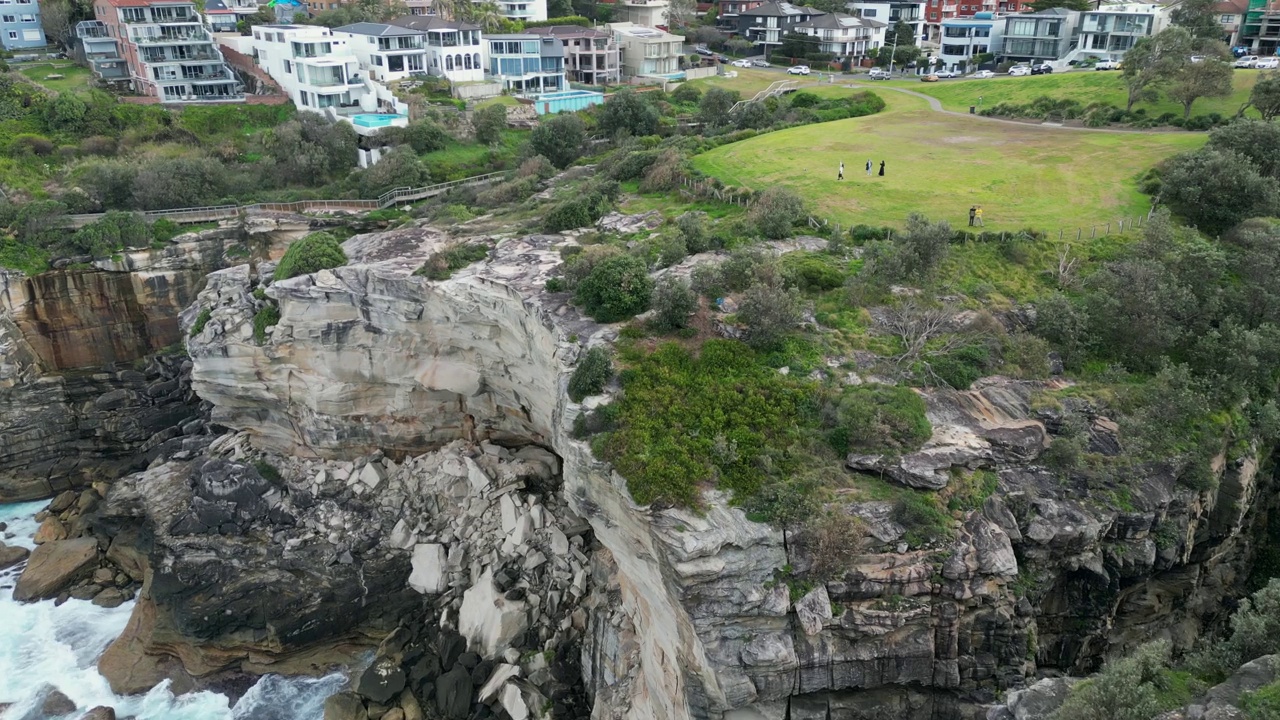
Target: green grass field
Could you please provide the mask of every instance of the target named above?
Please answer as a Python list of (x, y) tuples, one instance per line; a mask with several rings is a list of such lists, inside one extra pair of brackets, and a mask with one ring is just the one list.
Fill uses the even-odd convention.
[[(959, 226), (967, 225), (967, 210), (973, 203), (983, 205), (987, 229), (1010, 230), (1028, 227), (1051, 232), (1146, 214), (1150, 200), (1136, 189), (1136, 176), (1168, 156), (1200, 146), (1206, 139), (1202, 133), (1111, 133), (1068, 130), (942, 114), (929, 110), (924, 100), (892, 92), (880, 92), (889, 107), (877, 115), (792, 128), (723, 146), (693, 158), (696, 168), (727, 183), (759, 190), (782, 184), (799, 192), (819, 215), (841, 223), (899, 226), (912, 211)], [(865, 177), (862, 169), (866, 160), (887, 161), (886, 177)], [(846, 162), (846, 181), (836, 182), (837, 165)], [(819, 93), (842, 92), (837, 88), (822, 88)]]
[[(935, 83), (925, 83), (913, 80), (879, 81), (888, 86), (905, 88), (938, 98), (947, 110), (966, 111), (970, 105), (978, 105), (981, 97), (981, 107), (988, 108), (1000, 102), (1026, 104), (1041, 96), (1077, 100), (1084, 104), (1106, 102), (1123, 108), (1128, 100), (1121, 73), (1104, 71), (1081, 71), (1060, 74), (1018, 77), (999, 76), (984, 80), (945, 80)], [(1226, 98), (1202, 98), (1193, 105), (1192, 115), (1205, 115), (1216, 112), (1226, 116), (1234, 115), (1246, 101), (1260, 73), (1254, 70), (1236, 70), (1234, 77), (1234, 92)], [(1163, 97), (1154, 103), (1138, 103), (1135, 108), (1145, 108), (1148, 116), (1159, 116), (1167, 111), (1182, 115), (1183, 109), (1180, 104), (1169, 101)]]
[[(34, 66), (23, 66), (20, 71), (23, 75), (44, 87), (57, 92), (64, 92), (85, 93), (89, 92), (92, 73), (89, 69), (69, 63), (44, 63)], [(47, 79), (48, 75), (61, 75), (61, 78)]]

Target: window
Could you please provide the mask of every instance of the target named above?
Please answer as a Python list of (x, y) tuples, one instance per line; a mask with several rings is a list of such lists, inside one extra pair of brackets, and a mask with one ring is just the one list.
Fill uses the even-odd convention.
[(0, 21), (7, 23), (12, 23), (16, 22), (16, 16), (10, 15), (4, 15), (0, 17)]
[(452, 71), (454, 68), (453, 56), (447, 55), (445, 57), (445, 71)]
[(35, 16), (30, 14), (25, 14), (21, 16), (21, 21), (27, 23), (31, 23), (36, 21)]
[(465, 65), (465, 69), (469, 70), (472, 69), (472, 64), (471, 57), (468, 53), (468, 55), (463, 56), (464, 63)]
[(9, 31), (7, 34), (9, 39), (14, 40), (18, 39), (18, 33), (15, 31)]
[(32, 4), (32, 0), (18, 0), (18, 4), (25, 4), (27, 5)]
[(1221, 16), (1220, 21), (1223, 24), (1231, 24), (1234, 20), (1234, 15), (1226, 14)]
[(481, 69), (481, 59), (479, 53), (474, 53), (472, 57), (473, 61), (473, 67), (476, 69)]
[(24, 40), (30, 42), (41, 42), (45, 40), (41, 31), (37, 30), (23, 30), (22, 32)]
[(285, 73), (292, 74), (293, 70), (292, 69), (292, 63), (287, 60), (283, 60), (283, 66)]

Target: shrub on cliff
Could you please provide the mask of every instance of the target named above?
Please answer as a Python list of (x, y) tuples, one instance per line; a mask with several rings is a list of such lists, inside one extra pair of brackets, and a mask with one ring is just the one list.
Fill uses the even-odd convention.
[(273, 302), (269, 302), (256, 313), (253, 319), (253, 336), (257, 344), (262, 346), (266, 341), (266, 328), (275, 326), (280, 320), (280, 314), (279, 307)]
[(593, 319), (603, 323), (610, 323), (625, 320), (648, 309), (653, 285), (643, 261), (631, 255), (619, 255), (604, 259), (578, 285), (575, 299)]
[(834, 427), (829, 436), (832, 447), (842, 454), (853, 452), (908, 452), (918, 449), (931, 436), (932, 428), (925, 414), (926, 407), (922, 398), (910, 388), (875, 384), (847, 388), (831, 406), (827, 413), (834, 418)]
[(697, 295), (693, 292), (688, 283), (668, 275), (654, 287), (651, 304), (655, 312), (651, 323), (655, 328), (665, 331), (680, 330), (688, 325), (690, 316), (697, 308)]
[(327, 232), (316, 232), (303, 237), (291, 244), (275, 269), (274, 279), (278, 281), (344, 265), (347, 259), (339, 241)]
[(414, 274), (426, 277), (431, 280), (444, 280), (449, 278), (453, 272), (474, 263), (487, 258), (490, 249), (488, 245), (479, 243), (463, 243), (445, 249), (432, 255)]
[(804, 302), (795, 288), (784, 288), (759, 282), (748, 289), (742, 299), (738, 313), (738, 321), (743, 327), (743, 339), (756, 350), (767, 350), (777, 348), (782, 342), (802, 321), (805, 309)]
[(1051, 720), (1148, 720), (1170, 708), (1171, 679), (1165, 669), (1170, 655), (1170, 644), (1165, 639), (1142, 646), (1129, 657), (1107, 663), (1100, 673), (1074, 687), (1061, 707), (1050, 716)]
[(568, 386), (568, 393), (573, 402), (580, 402), (588, 396), (599, 394), (613, 375), (613, 367), (607, 351), (600, 347), (593, 347), (585, 353), (571, 377)]
[(198, 315), (189, 332), (189, 337), (194, 337), (201, 333), (211, 318), (211, 308), (203, 308)]

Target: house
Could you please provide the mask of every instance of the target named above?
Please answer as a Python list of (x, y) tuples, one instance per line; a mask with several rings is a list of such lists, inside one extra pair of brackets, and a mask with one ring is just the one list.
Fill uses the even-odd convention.
[(129, 69), (119, 50), (119, 41), (110, 35), (106, 26), (98, 20), (86, 20), (78, 23), (74, 29), (75, 41), (73, 52), (76, 60), (88, 66), (98, 78), (108, 82), (128, 82), (130, 77)]
[(886, 35), (891, 36), (898, 22), (904, 22), (910, 27), (917, 44), (928, 41), (930, 37), (926, 24), (925, 0), (917, 2), (874, 0), (868, 1), (857, 0), (846, 5), (852, 15), (885, 23), (887, 27)]
[(482, 56), (484, 50), (482, 34), (479, 26), (462, 22), (445, 20), (436, 16), (417, 16), (409, 15), (389, 21), (393, 25), (425, 33), (429, 74), (446, 78), (452, 82), (479, 82), (484, 80), (484, 66)]
[(36, 0), (0, 0), (0, 46), (5, 50), (18, 50), (28, 48), (44, 47), (48, 44), (42, 25), (40, 8)]
[(359, 60), (361, 68), (367, 71), (370, 77), (384, 83), (405, 79), (415, 74), (427, 74), (427, 56), (424, 32), (385, 23), (361, 22), (333, 29), (334, 37), (348, 41), (348, 45)]
[[(96, 0), (94, 7), (96, 19), (107, 36), (116, 40), (119, 56), (128, 67), (131, 89), (139, 94), (157, 97), (163, 102), (235, 102), (244, 100), (243, 86), (228, 66), (192, 2), (168, 0)], [(104, 42), (94, 42), (99, 46), (105, 46)]]
[(838, 59), (849, 58), (856, 62), (867, 56), (868, 51), (879, 48), (883, 45), (887, 28), (886, 23), (841, 13), (827, 13), (795, 26), (797, 31), (817, 38), (816, 52), (833, 53)]
[(642, 77), (664, 77), (679, 74), (684, 37), (653, 28), (640, 26), (629, 23), (611, 23), (606, 26), (614, 35), (620, 50), (620, 60), (623, 78)]
[(1141, 38), (1159, 33), (1169, 25), (1170, 6), (1151, 4), (1123, 4), (1119, 5), (1104, 5), (1097, 9), (1084, 12), (1079, 24), (1077, 49), (1063, 59), (1070, 60), (1091, 56), (1111, 60), (1119, 60)]
[(258, 66), (276, 81), (299, 109), (323, 113), (327, 107), (349, 113), (376, 111), (376, 101), (364, 85), (359, 60), (351, 50), (346, 39), (337, 38), (330, 29), (318, 26), (262, 25), (252, 29), (252, 54)]
[(524, 95), (536, 95), (564, 90), (568, 87), (564, 70), (565, 55), (560, 41), (553, 37), (545, 37), (530, 33), (493, 35), (485, 38), (489, 64), (489, 79), (501, 82), (505, 90)]
[(1212, 9), (1222, 28), (1222, 39), (1230, 47), (1235, 47), (1241, 45), (1241, 39), (1244, 21), (1249, 9), (1249, 0), (1224, 0), (1214, 5)]
[(1275, 0), (1250, 0), (1243, 27), (1240, 32), (1240, 45), (1248, 46), (1251, 54), (1266, 55), (1273, 55), (1280, 51), (1280, 3)]
[(224, 32), (236, 32), (239, 20), (247, 18), (257, 13), (260, 7), (256, 0), (204, 0), (204, 16), (206, 24), (211, 32), (217, 33)]
[(405, 4), (410, 14), (414, 16), (431, 16), (436, 14), (433, 8), (433, 0), (406, 0)]
[(544, 21), (548, 19), (547, 0), (496, 0), (499, 11), (505, 18), (525, 22)]
[(1036, 13), (1007, 15), (1001, 18), (1004, 24), (1000, 47), (997, 53), (1001, 59), (1006, 61), (1038, 63), (1055, 61), (1066, 56), (1069, 52), (1081, 14), (1064, 8), (1055, 8)]
[(942, 22), (939, 56), (945, 68), (968, 67), (974, 63), (974, 56), (992, 52), (999, 45), (1004, 26), (1003, 19), (996, 17), (993, 13), (981, 12), (972, 17), (947, 19)]
[(668, 12), (670, 5), (669, 0), (614, 0), (612, 20), (616, 22), (628, 22), (638, 25), (666, 29), (669, 24)]
[(795, 31), (796, 26), (822, 14), (819, 10), (776, 0), (769, 0), (752, 9), (741, 12), (738, 16), (738, 35), (754, 43), (766, 52), (770, 46), (780, 46), (784, 35)]
[(759, 7), (766, 0), (719, 0), (716, 21), (716, 28), (725, 32), (736, 33), (738, 29), (738, 23), (737, 19), (741, 12)]
[(559, 25), (546, 27), (530, 28), (527, 32), (545, 37), (553, 37), (561, 42), (564, 52), (564, 66), (566, 74), (570, 80), (590, 85), (614, 84), (621, 81), (621, 52), (614, 35), (607, 31), (573, 25)]

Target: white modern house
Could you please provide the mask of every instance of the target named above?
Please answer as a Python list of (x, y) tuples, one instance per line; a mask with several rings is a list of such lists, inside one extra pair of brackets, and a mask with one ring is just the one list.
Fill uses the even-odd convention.
[(508, 19), (526, 22), (548, 20), (547, 0), (495, 0), (502, 15)]
[(490, 79), (501, 82), (505, 90), (524, 95), (536, 95), (566, 90), (568, 86), (565, 76), (563, 46), (557, 38), (525, 33), (492, 35), (484, 38), (487, 46)]
[(1103, 5), (1097, 9), (1082, 13), (1076, 50), (1063, 60), (1069, 60), (1092, 56), (1110, 60), (1119, 60), (1140, 38), (1157, 34), (1166, 28), (1170, 23), (1171, 6), (1155, 4), (1121, 4), (1117, 5)]
[(400, 26), (382, 23), (361, 22), (336, 28), (332, 31), (335, 38), (344, 39), (362, 67), (373, 79), (384, 83), (408, 78), (416, 74), (427, 74), (428, 64), (425, 33)]
[(653, 77), (666, 77), (679, 74), (684, 38), (658, 29), (625, 23), (611, 23), (607, 26), (614, 34), (620, 49), (623, 78), (648, 76)]
[(627, 22), (650, 27), (668, 27), (669, 0), (617, 0), (613, 5), (613, 21), (618, 22)]
[(841, 13), (830, 13), (817, 16), (795, 26), (795, 31), (818, 39), (817, 52), (832, 53), (839, 59), (850, 58), (856, 62), (866, 56), (869, 51), (883, 46), (887, 27), (885, 23)]
[(479, 26), (457, 21), (451, 21), (435, 16), (416, 16), (412, 15), (391, 20), (389, 24), (425, 33), (426, 38), (427, 72), (434, 76), (444, 77), (453, 82), (480, 82), (484, 80), (483, 39)]

